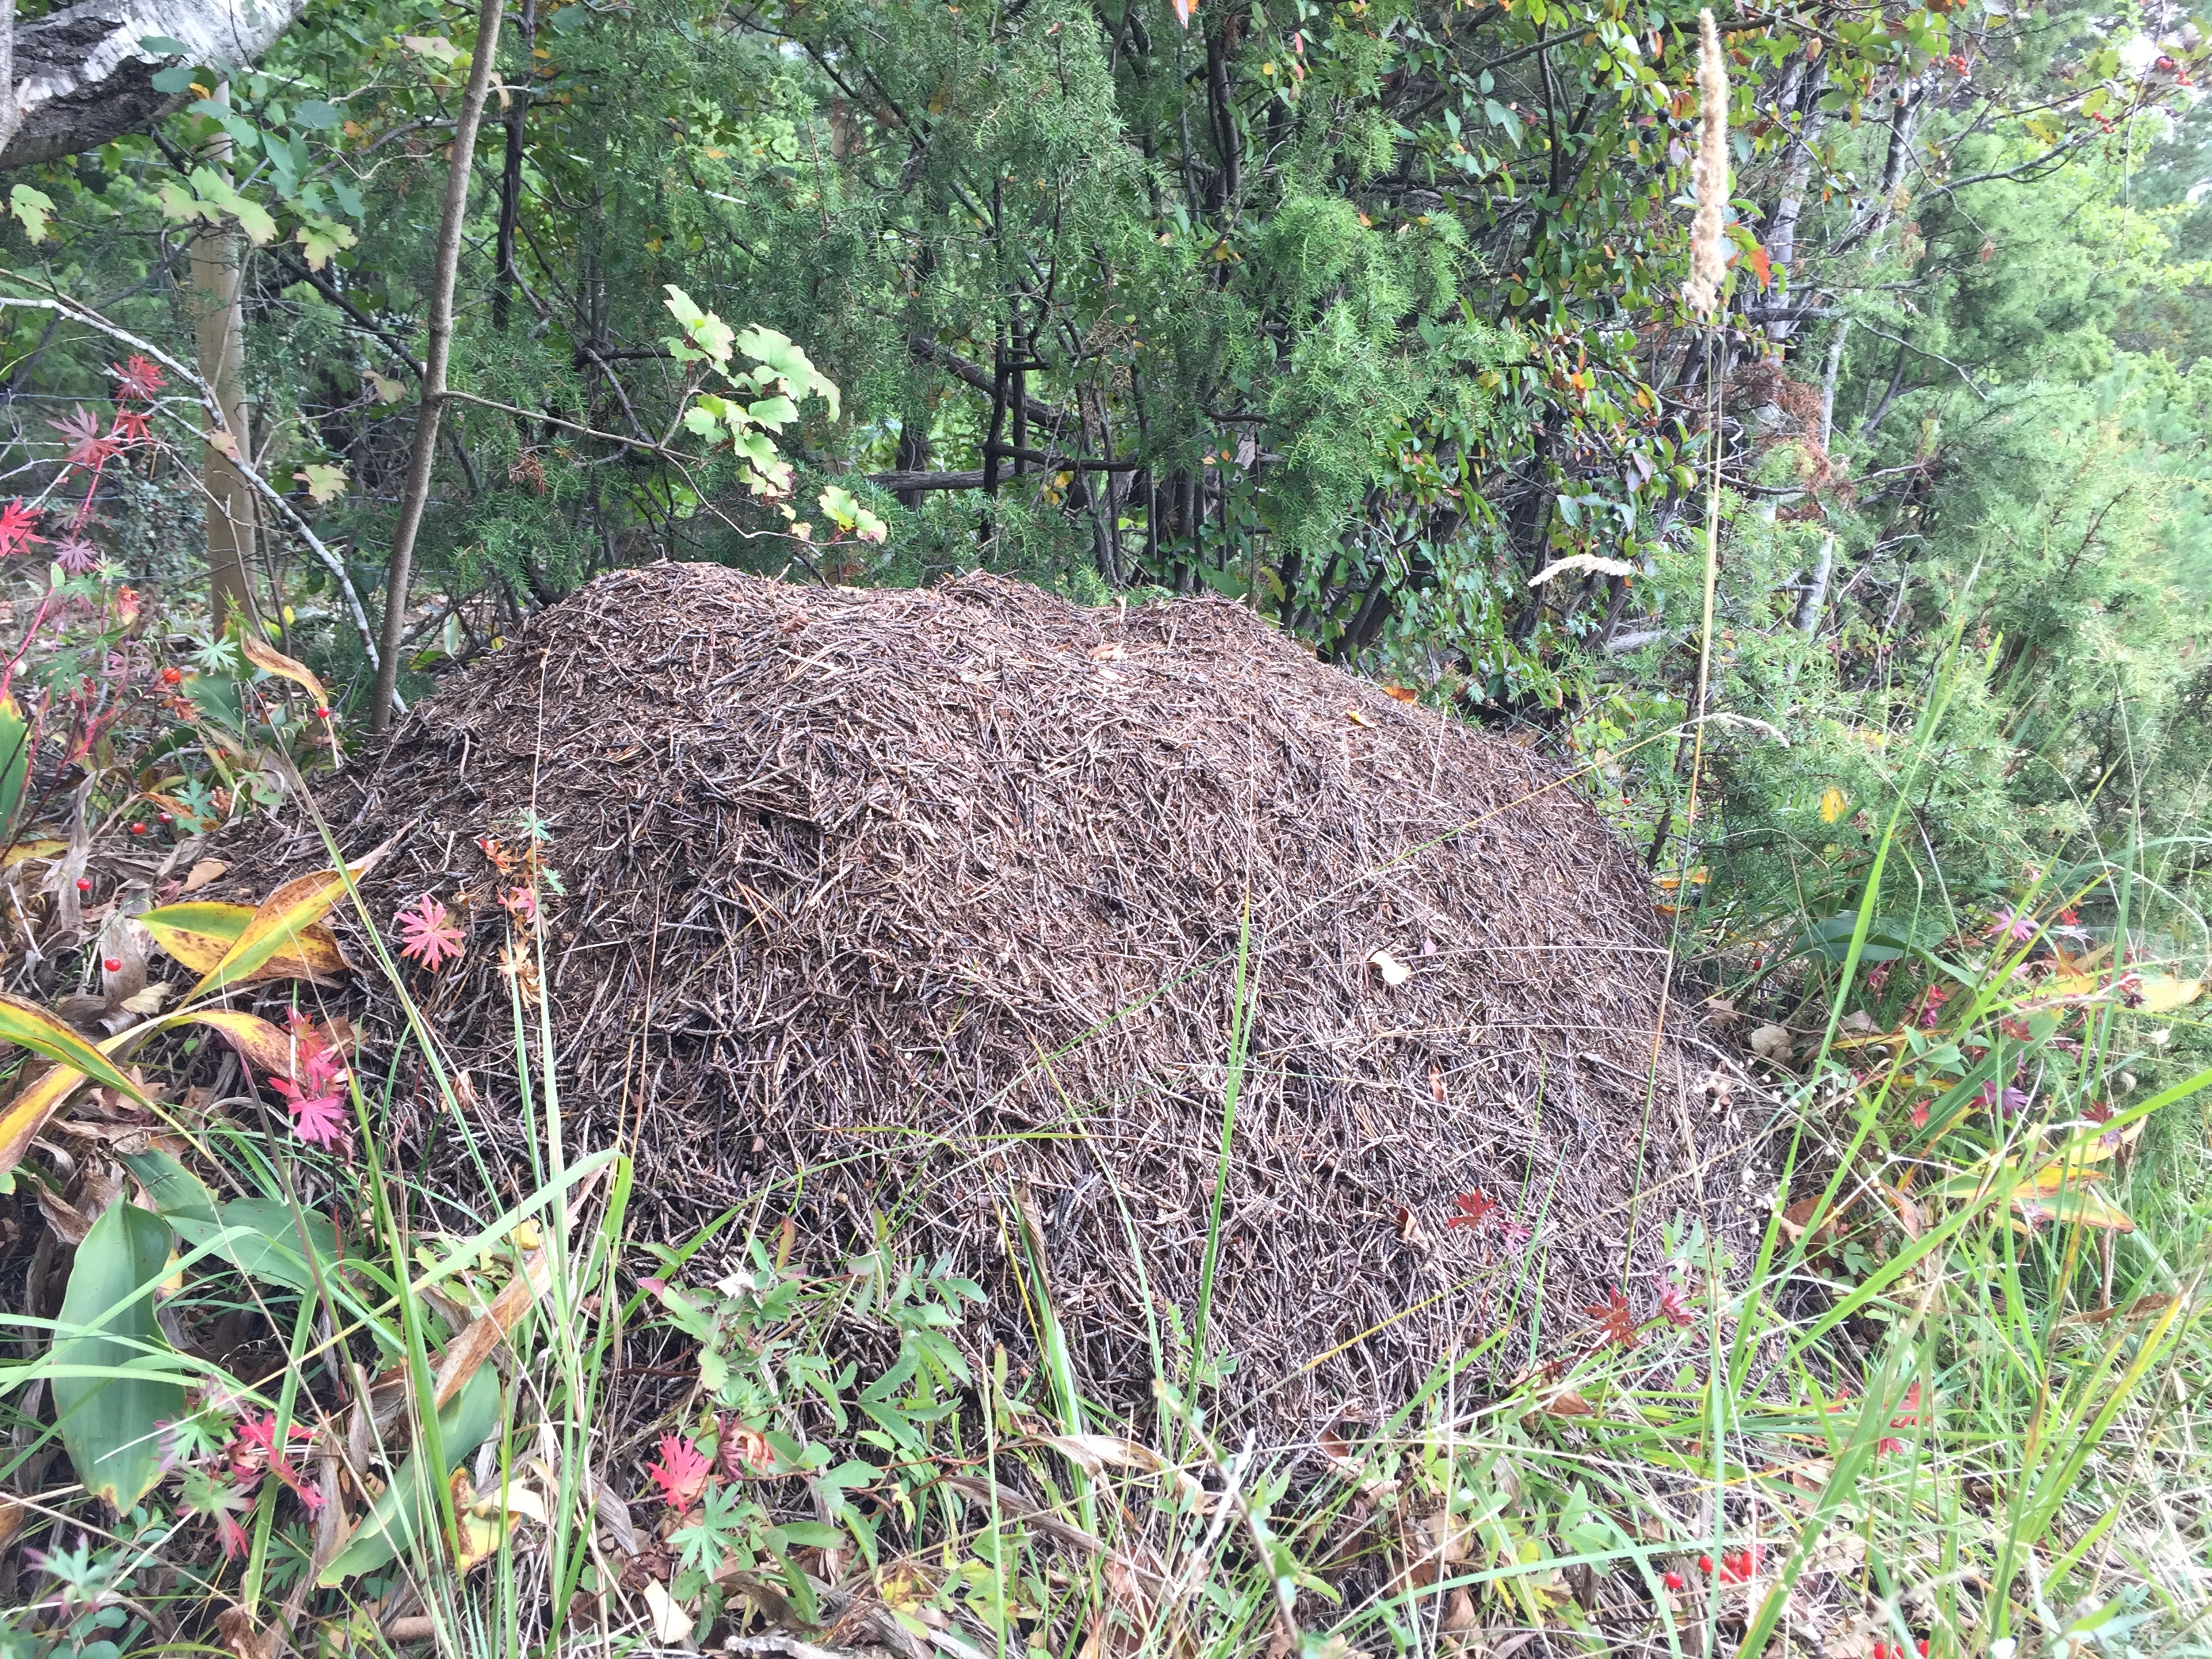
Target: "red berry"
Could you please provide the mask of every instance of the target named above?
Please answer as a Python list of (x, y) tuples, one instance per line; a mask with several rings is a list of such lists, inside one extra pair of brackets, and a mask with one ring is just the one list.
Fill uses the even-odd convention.
[(110, 974), (120, 973), (124, 965), (119, 959), (110, 957), (104, 960), (102, 964), (105, 971)]
[(182, 678), (181, 671), (173, 665), (162, 669), (161, 678), (163, 683), (172, 686), (180, 684)]
[(1713, 1565), (1711, 1557), (1708, 1554), (1700, 1554), (1697, 1560), (1698, 1568), (1701, 1573), (1709, 1575), (1712, 1572)]
[(1887, 1644), (1881, 1642), (1876, 1642), (1874, 1645), (1872, 1652), (1872, 1659), (1890, 1659), (1890, 1650)]
[(318, 718), (327, 721), (331, 717), (331, 711), (327, 706), (319, 706), (315, 712)]
[(1671, 1591), (1680, 1591), (1685, 1588), (1685, 1580), (1680, 1573), (1673, 1571), (1668, 1571), (1664, 1575), (1663, 1581), (1666, 1588)]
[(148, 827), (143, 822), (134, 822), (129, 827), (129, 833), (135, 836), (145, 835), (148, 831)]
[(1916, 1650), (1921, 1659), (1928, 1659), (1929, 1650), (1929, 1639), (1923, 1638), (1916, 1642)]
[(94, 884), (91, 879), (88, 878), (79, 878), (76, 883), (76, 887), (80, 893), (88, 893), (92, 890)]
[(166, 811), (162, 811), (157, 815), (158, 822), (166, 828), (173, 825), (174, 822), (173, 815)]

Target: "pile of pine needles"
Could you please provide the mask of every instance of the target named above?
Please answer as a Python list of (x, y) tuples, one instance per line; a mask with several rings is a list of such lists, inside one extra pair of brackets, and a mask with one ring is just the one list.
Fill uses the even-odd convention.
[[(1774, 1184), (1752, 1107), (1717, 1086), (1640, 872), (1564, 774), (1518, 746), (1331, 668), (1245, 610), (1212, 599), (1095, 610), (983, 574), (920, 592), (802, 588), (713, 567), (663, 565), (603, 576), (415, 709), (380, 749), (319, 789), (319, 816), (348, 854), (399, 835), (365, 890), (380, 927), (428, 894), (463, 928), (467, 952), (415, 987), (465, 1087), (445, 1101), (387, 1007), (355, 1012), (394, 1064), (402, 1158), (431, 1196), (484, 1190), (462, 1158), (504, 1157), (498, 1184), (528, 1192), (537, 1129), (517, 1119), (515, 1009), (547, 996), (556, 1051), (534, 1060), (557, 1085), (569, 1153), (617, 1144), (635, 1155), (637, 1225), (676, 1242), (735, 1209), (726, 1238), (791, 1226), (804, 1260), (895, 1232), (917, 1252), (955, 1261), (993, 1291), (975, 1340), (1042, 1364), (1064, 1351), (1069, 1387), (1125, 1413), (1145, 1411), (1155, 1373), (1219, 1388), (1218, 1414), (1320, 1427), (1379, 1419), (1451, 1354), (1474, 1357), (1474, 1393), (1583, 1344), (1616, 1291), (1642, 1319), (1661, 1288), (1662, 1224), (1680, 1216), (1741, 1244)], [(319, 830), (264, 833), (252, 866), (276, 878), (328, 860)], [(533, 834), (543, 868), (535, 940), (501, 898)]]

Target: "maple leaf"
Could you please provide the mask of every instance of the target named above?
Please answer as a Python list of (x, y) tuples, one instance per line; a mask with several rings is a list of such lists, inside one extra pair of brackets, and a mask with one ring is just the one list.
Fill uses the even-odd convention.
[(1930, 1102), (1925, 1098), (1915, 1103), (1911, 1110), (1911, 1121), (1914, 1128), (1924, 1128), (1929, 1121), (1930, 1115)]
[(711, 1472), (709, 1463), (686, 1436), (672, 1433), (662, 1436), (659, 1443), (659, 1458), (647, 1466), (647, 1473), (660, 1491), (665, 1504), (681, 1513), (697, 1499), (707, 1486)]
[(0, 510), (0, 557), (44, 542), (44, 538), (33, 534), (40, 517), (40, 509), (27, 507), (19, 497)]
[(111, 441), (119, 447), (150, 440), (149, 416), (146, 411), (130, 408), (121, 408), (117, 410), (113, 427), (109, 435)]
[(1658, 1299), (1658, 1311), (1670, 1324), (1678, 1327), (1686, 1327), (1694, 1323), (1694, 1316), (1687, 1309), (1685, 1288), (1671, 1280), (1662, 1286)]
[(64, 572), (71, 576), (84, 576), (97, 568), (106, 557), (101, 548), (77, 532), (73, 530), (53, 544), (52, 558)]
[(1606, 1303), (1586, 1306), (1583, 1310), (1596, 1321), (1602, 1333), (1602, 1341), (1631, 1349), (1637, 1345), (1637, 1325), (1632, 1309), (1618, 1287), (1610, 1291)]
[(1479, 1231), (1498, 1206), (1478, 1188), (1474, 1191), (1456, 1194), (1455, 1200), (1460, 1212), (1450, 1217), (1446, 1223), (1447, 1228), (1465, 1228)]
[(79, 404), (74, 416), (46, 423), (61, 433), (69, 443), (63, 459), (70, 465), (96, 470), (117, 452), (118, 446), (102, 432), (98, 419)]
[(435, 972), (446, 960), (458, 961), (464, 953), (464, 939), (458, 927), (452, 924), (444, 904), (425, 894), (409, 909), (401, 910), (395, 918), (402, 933), (401, 956), (417, 960), (428, 969)]
[(165, 382), (165, 374), (161, 368), (141, 354), (133, 353), (121, 365), (110, 364), (110, 373), (117, 378), (118, 394), (141, 401), (151, 401)]
[(1998, 911), (1988, 931), (1991, 938), (2008, 937), (2014, 942), (2026, 943), (2033, 938), (2035, 927), (2032, 918), (2008, 907)]

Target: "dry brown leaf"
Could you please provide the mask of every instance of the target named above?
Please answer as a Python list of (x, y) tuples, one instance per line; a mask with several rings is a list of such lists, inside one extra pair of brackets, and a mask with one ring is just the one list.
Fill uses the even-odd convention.
[(1792, 1049), (1791, 1035), (1786, 1028), (1775, 1024), (1759, 1026), (1752, 1032), (1749, 1041), (1753, 1053), (1778, 1065), (1787, 1065), (1790, 1060)]
[(204, 859), (195, 862), (186, 873), (179, 889), (179, 894), (187, 894), (210, 884), (228, 872), (229, 866), (226, 861), (216, 859)]
[(552, 1268), (543, 1250), (526, 1256), (520, 1270), (503, 1289), (486, 1312), (470, 1322), (447, 1349), (434, 1382), (434, 1401), (439, 1409), (447, 1405), (550, 1285)]
[(1380, 688), (1385, 695), (1402, 702), (1410, 703), (1418, 702), (1419, 696), (1418, 691), (1402, 685), (1385, 684)]

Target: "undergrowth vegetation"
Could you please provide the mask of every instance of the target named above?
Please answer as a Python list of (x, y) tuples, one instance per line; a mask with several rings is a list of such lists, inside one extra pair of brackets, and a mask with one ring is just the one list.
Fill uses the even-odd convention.
[[(1500, 3), (624, 6), (325, 3), (257, 69), (142, 42), (170, 112), (70, 157), (9, 165), (1, 687), (0, 1654), (53, 1656), (887, 1650), (905, 1659), (1805, 1653), (1820, 1659), (2130, 1659), (2212, 1648), (2207, 1111), (2208, 434), (2201, 27), (2176, 9), (1832, 5), (1723, 20), (1737, 179), (1719, 320), (1698, 327), (1678, 302), (1697, 18), (1681, 5)], [(563, 891), (533, 799), (501, 801), (446, 894), (376, 913), (311, 787), (442, 672), (479, 663), (594, 570), (664, 556), (835, 584), (917, 585), (980, 562), (1093, 602), (1218, 593), (1390, 690), (1544, 748), (1642, 855), (1673, 929), (1669, 1007), (1726, 1050), (1686, 1106), (1784, 1126), (1753, 1251), (1717, 1245), (1663, 1190), (1620, 1198), (1666, 1270), (1623, 1280), (1572, 1329), (1515, 1333), (1557, 1230), (1479, 1188), (1435, 1224), (1492, 1242), (1474, 1285), (1499, 1311), (1403, 1401), (1263, 1438), (1222, 1405), (1238, 1356), (1211, 1317), (1224, 1231), (1216, 1200), (1195, 1303), (1154, 1302), (1151, 1410), (1117, 1418), (1079, 1387), (1041, 1218), (1010, 1188), (994, 1212), (1011, 1300), (911, 1248), (915, 1194), (887, 1190), (834, 1258), (801, 1243), (791, 1167), (680, 1246), (633, 1237), (634, 1140), (582, 1141), (567, 1112), (543, 900)], [(526, 1186), (497, 1180), (438, 1012), (473, 915), (499, 931)], [(280, 817), (327, 848), (326, 869), (276, 884), (217, 835)], [(475, 1188), (434, 1188), (392, 1153), (422, 1100)], [(353, 974), (403, 1012), (403, 1041), (372, 1045), (323, 995)], [(1267, 995), (1264, 939), (1207, 965), (1238, 1014)], [(1233, 1140), (1241, 1052), (1186, 1057), (1224, 1071), (1219, 1134)]]

